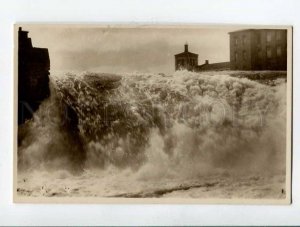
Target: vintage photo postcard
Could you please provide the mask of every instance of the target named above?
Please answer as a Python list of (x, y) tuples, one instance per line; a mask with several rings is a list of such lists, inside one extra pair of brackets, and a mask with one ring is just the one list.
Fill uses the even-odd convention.
[(292, 62), (292, 28), (287, 26), (171, 25), (122, 25), (14, 24), (15, 47), (15, 137), (14, 160), (14, 202), (39, 203), (166, 203), (289, 204), (291, 200), (291, 132)]

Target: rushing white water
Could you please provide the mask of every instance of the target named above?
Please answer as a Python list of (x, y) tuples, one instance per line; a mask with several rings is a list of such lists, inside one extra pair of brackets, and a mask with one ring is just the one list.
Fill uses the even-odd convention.
[(20, 142), (18, 151), (19, 175), (19, 193), (25, 195), (44, 196), (97, 196), (152, 197), (168, 196), (183, 197), (245, 197), (249, 198), (262, 197), (282, 197), (281, 190), (285, 188), (286, 98), (286, 85), (283, 80), (271, 87), (254, 81), (217, 74), (213, 75), (183, 71), (177, 71), (173, 75), (153, 74), (125, 74), (120, 76), (89, 73), (75, 74), (70, 73), (51, 75), (51, 97), (41, 105), (34, 118), (19, 129)]

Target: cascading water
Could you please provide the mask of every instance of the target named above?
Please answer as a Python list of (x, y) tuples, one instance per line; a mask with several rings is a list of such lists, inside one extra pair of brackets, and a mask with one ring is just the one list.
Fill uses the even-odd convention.
[[(269, 86), (243, 78), (236, 78), (218, 73), (214, 75), (184, 71), (178, 71), (171, 75), (157, 74), (124, 74), (120, 76), (94, 73), (68, 73), (51, 75), (51, 97), (41, 105), (34, 118), (19, 129), (18, 168), (22, 170), (18, 178), (18, 194), (38, 196), (94, 196), (151, 197), (171, 196), (186, 197), (208, 197), (212, 195), (223, 198), (234, 196), (251, 198), (262, 197), (281, 197), (281, 189), (285, 187), (286, 139), (286, 84), (284, 80), (276, 80), (276, 86)], [(230, 185), (235, 185), (237, 195), (230, 192)]]

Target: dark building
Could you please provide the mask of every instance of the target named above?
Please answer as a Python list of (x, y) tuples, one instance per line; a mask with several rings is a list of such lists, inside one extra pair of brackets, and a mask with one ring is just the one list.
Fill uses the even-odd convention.
[(230, 62), (224, 62), (209, 64), (210, 63), (207, 59), (204, 64), (200, 65), (198, 65), (198, 54), (192, 53), (188, 51), (188, 46), (186, 43), (184, 46), (185, 51), (181, 53), (175, 55), (175, 70), (181, 70), (183, 69), (191, 71), (210, 71), (229, 70), (230, 68)]
[(246, 30), (235, 31), (229, 33), (230, 37), (230, 68), (233, 70), (287, 70), (287, 30), (275, 29), (248, 29)]
[(28, 37), (28, 31), (22, 31), (22, 28), (20, 26), (18, 33), (18, 124), (24, 123), (26, 119), (32, 118), (33, 113), (37, 110), (41, 102), (45, 99), (50, 96), (49, 81), (50, 60), (49, 56), (48, 49), (44, 48), (37, 48), (32, 46), (31, 38)]
[(188, 51), (188, 44), (185, 44), (184, 47), (184, 52), (180, 53), (175, 55), (175, 70), (185, 69), (191, 71), (196, 71), (198, 63), (198, 54), (192, 53)]
[(198, 65), (197, 67), (197, 71), (215, 71), (230, 70), (230, 62), (222, 62), (209, 64), (209, 61), (207, 60), (205, 60), (205, 63), (201, 65)]

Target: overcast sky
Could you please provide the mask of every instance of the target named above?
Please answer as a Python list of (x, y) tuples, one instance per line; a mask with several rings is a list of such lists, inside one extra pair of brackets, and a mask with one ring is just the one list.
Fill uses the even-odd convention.
[(201, 28), (177, 28), (173, 27), (165, 28), (142, 27), (132, 28), (117, 28), (82, 26), (81, 27), (75, 26), (23, 25), (23, 30), (28, 30), (34, 46), (48, 48), (49, 50), (51, 65), (51, 71), (94, 71), (118, 73), (123, 72), (157, 72), (170, 73), (174, 71), (174, 55), (183, 51), (185, 42), (189, 43), (189, 51), (199, 55), (198, 63), (202, 64), (207, 58), (211, 63), (229, 61), (229, 37), (228, 32), (241, 29), (237, 27)]

